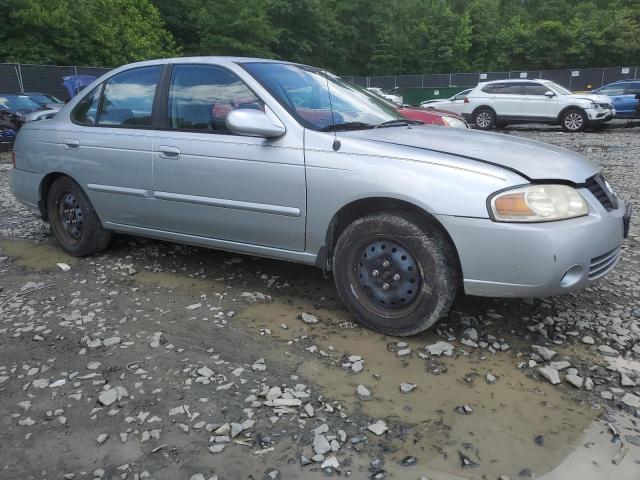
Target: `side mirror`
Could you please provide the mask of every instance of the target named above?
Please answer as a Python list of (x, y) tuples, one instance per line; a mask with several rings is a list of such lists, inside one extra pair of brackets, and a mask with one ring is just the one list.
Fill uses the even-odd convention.
[(555, 93), (549, 90), (545, 92), (545, 96), (548, 96), (546, 97), (551, 98), (555, 96)]
[(285, 127), (278, 122), (278, 124), (271, 120), (263, 111), (254, 109), (235, 109), (226, 115), (225, 123), (229, 131), (239, 135), (269, 138), (276, 138), (282, 136), (286, 131)]

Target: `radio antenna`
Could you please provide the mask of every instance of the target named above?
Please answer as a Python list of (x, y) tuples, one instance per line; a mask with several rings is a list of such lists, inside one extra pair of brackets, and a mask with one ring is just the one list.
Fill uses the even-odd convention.
[(332, 99), (330, 89), (330, 87), (327, 70), (322, 70), (322, 72), (325, 77), (327, 87), (327, 91), (329, 102), (332, 123), (334, 135), (334, 141), (332, 147), (334, 151), (339, 151), (341, 144), (337, 137), (336, 127), (333, 108), (332, 103)]

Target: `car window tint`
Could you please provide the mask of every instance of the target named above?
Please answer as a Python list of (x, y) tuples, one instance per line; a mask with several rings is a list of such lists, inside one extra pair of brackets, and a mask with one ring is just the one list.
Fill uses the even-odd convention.
[(483, 89), (484, 92), (494, 94), (520, 94), (522, 90), (521, 83), (499, 83), (491, 85), (491, 91)]
[(634, 95), (640, 93), (640, 82), (636, 83), (635, 81), (634, 83), (630, 83), (626, 84), (625, 93), (625, 94), (630, 95), (628, 94)]
[(236, 109), (251, 109), (264, 110), (264, 105), (254, 94), (235, 74), (221, 67), (210, 65), (173, 65), (168, 103), (169, 126), (176, 129), (199, 130), (217, 133), (229, 133), (226, 127), (225, 120), (228, 113)]
[(611, 96), (619, 95), (623, 95), (625, 90), (625, 89), (624, 85), (620, 84), (613, 84), (615, 85), (611, 85), (601, 88), (598, 93), (601, 94)]
[(106, 82), (98, 121), (99, 125), (110, 126), (152, 126), (152, 108), (157, 84), (164, 66), (155, 66), (136, 68), (116, 75)]
[(532, 82), (523, 85), (522, 89), (522, 94), (527, 95), (541, 95), (542, 97), (545, 93), (551, 89), (544, 85)]
[(482, 91), (485, 93), (490, 93), (488, 94), (494, 93), (494, 85), (488, 85), (484, 87), (483, 86)]
[(74, 108), (71, 114), (71, 118), (73, 122), (83, 125), (95, 125), (101, 90), (102, 85), (99, 85), (87, 94)]

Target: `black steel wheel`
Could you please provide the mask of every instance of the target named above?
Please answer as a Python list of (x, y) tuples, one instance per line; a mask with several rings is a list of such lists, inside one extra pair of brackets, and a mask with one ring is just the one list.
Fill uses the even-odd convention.
[(49, 190), (47, 200), (47, 210), (49, 218), (51, 231), (61, 247), (70, 254), (76, 256), (84, 256), (104, 250), (108, 245), (111, 235), (110, 231), (104, 229), (91, 203), (78, 184), (67, 177), (61, 177), (54, 181)]
[(402, 336), (411, 335), (427, 329), (446, 313), (455, 296), (458, 280), (458, 264), (454, 249), (446, 237), (438, 228), (419, 216), (403, 213), (388, 212), (369, 215), (355, 221), (344, 230), (337, 241), (333, 258), (334, 279), (340, 296), (347, 307), (363, 325), (387, 334)]

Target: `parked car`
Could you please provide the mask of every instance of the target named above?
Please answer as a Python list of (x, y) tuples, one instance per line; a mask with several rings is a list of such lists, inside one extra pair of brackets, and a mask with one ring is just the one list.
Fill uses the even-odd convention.
[(567, 132), (579, 132), (590, 126), (610, 121), (616, 113), (609, 97), (603, 95), (585, 94), (573, 94), (568, 90), (552, 81), (540, 79), (538, 80), (503, 80), (480, 83), (466, 97), (463, 112), (464, 117), (479, 129), (489, 130), (497, 126), (503, 126), (516, 123), (536, 123), (559, 124)]
[(70, 100), (74, 97), (87, 86), (93, 82), (96, 78), (95, 76), (85, 75), (74, 75), (63, 77), (63, 85), (67, 91)]
[(599, 169), (578, 153), (536, 142), (484, 132), (419, 125), (349, 84), (319, 69), (280, 61), (222, 57), (197, 57), (147, 61), (123, 66), (100, 77), (49, 121), (26, 123), (17, 137), (9, 184), (18, 200), (40, 212), (63, 250), (78, 257), (106, 249), (113, 231), (310, 264), (333, 274), (338, 293), (355, 318), (365, 325), (391, 335), (411, 335), (429, 327), (447, 312), (457, 292), (483, 296), (532, 297), (561, 294), (585, 287), (611, 270), (619, 259), (622, 240), (628, 233), (631, 211), (609, 186)]
[(420, 103), (420, 107), (431, 109), (438, 109), (454, 113), (461, 115), (463, 111), (465, 98), (473, 89), (466, 89), (447, 99), (434, 99), (425, 101)]
[(0, 109), (0, 150), (12, 150), (17, 132), (24, 122), (23, 118), (12, 111), (7, 109)]
[(403, 104), (403, 97), (390, 92), (386, 92), (382, 89), (377, 87), (371, 87), (366, 89), (376, 95), (392, 102), (397, 105)]
[(33, 101), (39, 104), (43, 108), (61, 108), (65, 103), (54, 95), (40, 92), (26, 92), (22, 95), (29, 97)]
[(463, 117), (454, 113), (441, 110), (420, 108), (407, 105), (397, 105), (386, 99), (372, 93), (368, 90), (358, 86), (353, 86), (371, 97), (376, 101), (383, 101), (396, 110), (405, 118), (411, 120), (430, 125), (437, 125), (458, 128), (469, 128), (469, 126)]
[(614, 118), (636, 118), (640, 116), (638, 95), (640, 95), (640, 80), (625, 80), (609, 84), (592, 91), (591, 93), (599, 95), (605, 95), (609, 97), (612, 102), (615, 109), (615, 114)]

